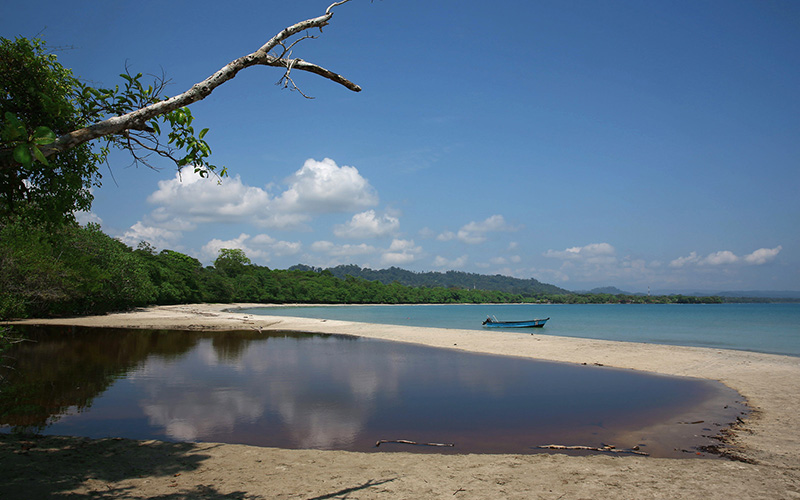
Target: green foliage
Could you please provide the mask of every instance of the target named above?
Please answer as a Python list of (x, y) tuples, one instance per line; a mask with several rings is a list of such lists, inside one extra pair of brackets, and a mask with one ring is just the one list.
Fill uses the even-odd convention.
[(59, 226), (56, 230), (43, 224), (38, 226), (18, 222), (6, 224), (0, 228), (0, 313), (2, 318), (33, 316), (97, 313), (153, 303), (156, 289), (148, 278), (146, 264), (126, 245), (103, 234), (98, 226), (81, 227), (74, 224)]
[[(107, 135), (99, 139), (95, 150), (87, 143), (47, 157), (49, 146), (57, 142), (60, 137), (111, 117), (124, 115), (167, 99), (160, 95), (166, 81), (158, 78), (150, 85), (143, 84), (143, 74), (121, 73), (123, 83), (112, 88), (96, 88), (86, 85), (60, 64), (41, 39), (18, 38), (13, 41), (0, 37), (0, 216), (20, 215), (57, 224), (73, 220), (75, 211), (89, 211), (92, 200), (91, 187), (100, 185), (99, 165), (106, 160), (111, 147), (128, 150), (136, 163), (152, 166), (149, 158), (154, 155), (172, 160), (179, 169), (189, 165), (203, 177), (213, 173), (224, 177), (227, 171), (210, 163), (211, 148), (204, 139), (209, 129), (195, 133), (192, 113), (185, 107), (159, 115), (145, 123), (138, 123), (116, 135)], [(161, 125), (165, 126), (166, 143), (162, 144)]]
[(156, 132), (160, 134), (159, 120), (169, 125), (168, 144), (173, 145), (183, 151), (183, 156), (179, 158), (173, 158), (179, 169), (185, 166), (192, 165), (195, 173), (197, 173), (202, 177), (206, 177), (212, 172), (224, 177), (227, 173), (225, 166), (218, 170), (216, 166), (208, 162), (211, 152), (210, 145), (203, 139), (210, 129), (204, 128), (196, 136), (192, 123), (194, 119), (188, 107), (184, 107), (161, 116), (157, 120), (152, 120), (150, 124)]
[(202, 265), (196, 259), (180, 253), (169, 250), (163, 250), (159, 255), (145, 245), (141, 245), (134, 253), (145, 269), (154, 290), (154, 296), (148, 303), (168, 304), (191, 303), (203, 301), (203, 291), (200, 283), (201, 279)]
[(224, 248), (219, 251), (218, 258), (214, 261), (214, 267), (223, 274), (229, 277), (234, 278), (243, 272), (247, 266), (252, 264), (250, 260), (242, 249), (232, 249)]
[(598, 293), (518, 293), (453, 286), (413, 287), (394, 281), (389, 284), (350, 275), (339, 278), (331, 270), (305, 269), (275, 270), (253, 264), (241, 249), (222, 249), (212, 267), (203, 267), (199, 261), (179, 252), (164, 250), (159, 253), (146, 242), (134, 250), (102, 233), (97, 225), (82, 227), (75, 224), (61, 226), (55, 230), (46, 224), (33, 225), (17, 221), (0, 224), (0, 319), (19, 317), (99, 313), (152, 304), (171, 304), (204, 302), (297, 303), (343, 304), (558, 303), (576, 304), (603, 303), (635, 304), (644, 303), (721, 303), (720, 297), (652, 296)]
[[(568, 291), (552, 285), (542, 283), (534, 279), (521, 279), (498, 275), (482, 275), (457, 271), (418, 273), (394, 267), (381, 270), (374, 270), (353, 265), (341, 265), (328, 270), (334, 275), (343, 279), (348, 275), (364, 278), (371, 281), (379, 281), (385, 284), (390, 284), (394, 282), (413, 287), (454, 287), (462, 289), (475, 289), (501, 291), (513, 294), (548, 294), (569, 293)], [(320, 270), (305, 266), (295, 266), (291, 269), (308, 270)]]
[(105, 151), (93, 152), (89, 146), (79, 146), (46, 160), (41, 148), (54, 142), (56, 137), (85, 126), (90, 115), (78, 94), (82, 85), (69, 70), (60, 65), (54, 55), (48, 54), (42, 40), (17, 38), (14, 42), (0, 37), (0, 153), (0, 158), (10, 155), (16, 163), (15, 168), (0, 168), (0, 216), (23, 213), (30, 217), (58, 223), (71, 219), (75, 210), (89, 210), (92, 199), (90, 188), (101, 181), (97, 165), (105, 159)]

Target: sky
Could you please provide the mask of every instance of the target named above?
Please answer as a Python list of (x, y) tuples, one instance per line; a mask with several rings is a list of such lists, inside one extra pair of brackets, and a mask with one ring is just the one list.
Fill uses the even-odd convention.
[[(378, 269), (394, 266), (415, 271), (460, 271), (530, 278), (576, 291), (611, 285), (630, 292), (660, 291), (800, 290), (800, 3), (792, 0), (659, 1), (633, 0), (494, 2), (467, 0), (354, 0), (335, 8), (329, 27), (293, 47), (292, 55), (340, 73), (363, 88), (358, 94), (314, 74), (291, 74), (304, 96), (276, 85), (283, 72), (273, 67), (250, 67), (191, 107), (196, 129), (208, 127), (213, 163), (229, 168), (228, 178), (206, 180), (157, 160), (154, 169), (134, 167), (124, 151), (112, 154), (90, 213), (77, 214), (82, 222), (99, 222), (105, 232), (134, 247), (144, 239), (159, 249), (179, 250), (211, 265), (221, 248), (242, 248), (255, 264), (281, 269), (300, 263), (320, 267), (351, 264)], [(323, 14), (332, 0), (73, 2), (8, 2), (0, 19), (0, 37), (42, 37), (66, 67), (92, 86), (114, 87), (125, 70), (170, 78), (167, 95), (179, 94), (237, 57), (253, 52), (284, 27)]]

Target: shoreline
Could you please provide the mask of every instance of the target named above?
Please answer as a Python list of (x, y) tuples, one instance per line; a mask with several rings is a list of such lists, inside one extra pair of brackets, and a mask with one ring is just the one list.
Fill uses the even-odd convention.
[[(730, 433), (732, 452), (751, 463), (722, 460), (666, 459), (627, 456), (507, 455), (444, 455), (395, 452), (385, 454), (310, 450), (290, 450), (210, 443), (168, 443), (47, 437), (29, 440), (5, 437), (0, 442), (0, 468), (22, 467), (27, 459), (41, 465), (59, 454), (59, 450), (125, 448), (125, 456), (161, 454), (165, 448), (181, 448), (181, 457), (203, 455), (196, 468), (178, 473), (192, 485), (178, 481), (187, 492), (205, 485), (220, 498), (232, 490), (259, 496), (264, 492), (283, 491), (282, 497), (269, 493), (263, 498), (333, 498), (347, 489), (358, 498), (399, 497), (486, 498), (574, 497), (613, 498), (626, 495), (656, 498), (690, 496), (760, 498), (800, 498), (800, 359), (795, 357), (718, 349), (607, 341), (505, 331), (502, 336), (481, 331), (411, 327), (240, 313), (237, 308), (261, 307), (265, 304), (197, 304), (151, 307), (137, 311), (89, 317), (21, 321), (16, 323), (200, 330), (267, 330), (354, 335), (465, 351), (580, 364), (593, 364), (677, 376), (694, 377), (718, 381), (742, 394), (753, 411)], [(106, 489), (133, 488), (132, 494), (176, 493), (173, 477), (152, 471), (143, 478), (125, 477), (104, 484)], [(79, 479), (66, 490), (84, 494), (97, 490), (92, 478)], [(249, 472), (235, 472), (245, 457), (258, 456)], [(246, 478), (258, 470), (270, 472), (260, 480)], [(227, 476), (208, 486), (209, 475)], [(128, 462), (109, 460), (108, 468)], [(286, 473), (275, 475), (275, 468), (286, 467)], [(477, 481), (476, 472), (489, 475)], [(491, 478), (503, 476), (502, 483)]]

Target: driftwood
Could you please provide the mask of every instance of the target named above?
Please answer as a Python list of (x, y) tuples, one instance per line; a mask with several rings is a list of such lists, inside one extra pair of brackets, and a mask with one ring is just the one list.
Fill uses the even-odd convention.
[(407, 440), (378, 440), (375, 446), (377, 447), (385, 443), (394, 443), (415, 445), (422, 446), (449, 447), (454, 447), (454, 443), (421, 443), (413, 441)]
[(604, 445), (600, 447), (583, 446), (579, 445), (573, 446), (550, 444), (552, 445), (545, 445), (537, 446), (537, 448), (542, 449), (567, 450), (585, 450), (615, 453), (627, 453), (646, 456), (650, 455), (645, 452), (639, 451), (637, 447), (630, 449), (618, 449), (611, 445)]

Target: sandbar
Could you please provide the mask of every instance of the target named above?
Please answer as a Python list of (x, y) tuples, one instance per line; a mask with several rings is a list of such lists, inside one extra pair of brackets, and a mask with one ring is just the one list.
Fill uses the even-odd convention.
[(195, 304), (151, 307), (123, 313), (87, 317), (27, 320), (20, 323), (163, 329), (293, 331), (352, 335), (474, 352), (582, 364), (593, 364), (677, 376), (687, 376), (719, 381), (743, 395), (752, 410), (743, 423), (732, 428), (726, 448), (737, 460), (671, 459), (614, 455), (571, 456), (556, 454), (507, 455), (470, 454), (364, 453), (317, 450), (293, 450), (213, 443), (184, 443), (67, 437), (0, 437), (0, 498), (43, 498), (72, 495), (111, 498), (280, 498), (292, 499), (371, 498), (726, 498), (800, 499), (800, 358), (730, 350), (558, 337), (540, 333), (494, 332), (368, 324), (355, 322), (244, 314), (235, 310), (239, 307), (263, 307), (259, 304)]

